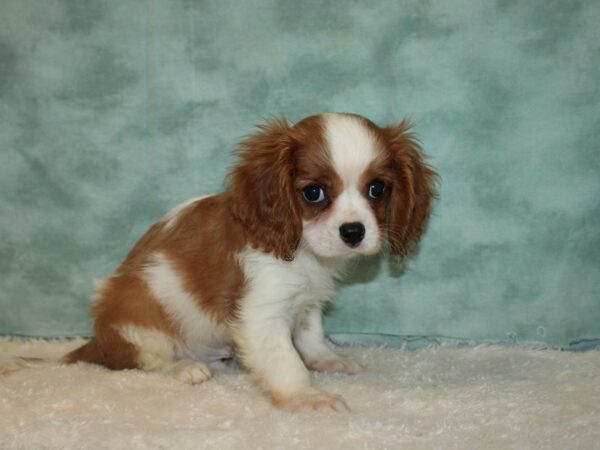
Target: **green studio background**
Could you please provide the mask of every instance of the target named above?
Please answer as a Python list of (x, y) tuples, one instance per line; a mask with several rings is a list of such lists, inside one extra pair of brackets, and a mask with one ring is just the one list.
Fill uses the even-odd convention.
[(266, 116), (284, 114), (293, 121), (320, 111), (348, 111), (362, 114), (383, 125), (411, 116), (422, 143), (442, 177), (441, 196), (420, 250), (403, 271), (383, 257), (362, 261), (353, 282), (344, 285), (326, 324), (330, 332), (449, 337), (479, 341), (536, 342), (559, 346), (600, 337), (600, 26), (599, 1), (271, 1), (1, 0), (0, 13), (0, 333), (51, 336), (90, 334), (89, 301), (93, 278), (109, 275), (146, 228), (172, 207), (188, 198), (221, 190), (235, 143)]

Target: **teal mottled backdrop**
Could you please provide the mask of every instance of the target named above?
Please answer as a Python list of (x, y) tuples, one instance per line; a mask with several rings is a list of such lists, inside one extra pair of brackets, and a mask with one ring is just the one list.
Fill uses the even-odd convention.
[(220, 190), (236, 142), (266, 116), (284, 114), (293, 121), (320, 111), (348, 111), (362, 114), (383, 125), (408, 116), (442, 178), (441, 197), (420, 251), (403, 270), (383, 259), (364, 260), (353, 283), (345, 284), (326, 324), (330, 332), (438, 336), (487, 341), (541, 342), (564, 346), (578, 340), (600, 337), (600, 1), (583, 1), (278, 1), (0, 0), (0, 333), (50, 336), (89, 333), (88, 299), (93, 278), (109, 274), (144, 230), (171, 207), (187, 198)]

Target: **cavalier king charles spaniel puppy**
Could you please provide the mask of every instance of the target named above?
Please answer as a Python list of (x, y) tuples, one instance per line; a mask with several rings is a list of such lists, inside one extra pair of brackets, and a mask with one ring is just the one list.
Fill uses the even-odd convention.
[(112, 276), (97, 283), (93, 307), (95, 338), (62, 358), (64, 363), (86, 362), (100, 364), (110, 369), (139, 369), (167, 374), (192, 385), (211, 379), (210, 363), (235, 357), (252, 375), (277, 406), (290, 410), (347, 410), (343, 398), (311, 387), (309, 370), (354, 374), (364, 369), (353, 360), (341, 358), (325, 342), (322, 324), (322, 306), (335, 295), (337, 280), (352, 257), (379, 253), (387, 236), (391, 254), (406, 255), (421, 236), (435, 192), (436, 174), (428, 165), (406, 122), (383, 128), (358, 115), (334, 113), (310, 116), (292, 126), (285, 120), (271, 120), (240, 144), (238, 161), (229, 174), (226, 192), (194, 199), (177, 206), (147, 230)]

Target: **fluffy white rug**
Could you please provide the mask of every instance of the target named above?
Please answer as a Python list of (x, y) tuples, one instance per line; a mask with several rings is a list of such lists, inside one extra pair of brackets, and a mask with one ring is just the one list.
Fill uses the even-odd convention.
[[(314, 374), (314, 382), (320, 388), (343, 395), (353, 410), (349, 413), (310, 413), (294, 414), (276, 410), (251, 382), (247, 374), (235, 367), (218, 370), (214, 379), (200, 386), (187, 386), (164, 376), (133, 371), (113, 372), (89, 365), (55, 366), (23, 370), (0, 377), (0, 448), (61, 448), (253, 449), (288, 448), (313, 449), (397, 449), (553, 448), (557, 449), (600, 448), (600, 351), (576, 353), (493, 347), (455, 348), (438, 347), (415, 351), (378, 348), (344, 348), (341, 352), (352, 356), (369, 368), (365, 373), (355, 376)], [(55, 357), (80, 344), (82, 340), (67, 341), (13, 340), (0, 338), (0, 359), (5, 360), (11, 355)]]

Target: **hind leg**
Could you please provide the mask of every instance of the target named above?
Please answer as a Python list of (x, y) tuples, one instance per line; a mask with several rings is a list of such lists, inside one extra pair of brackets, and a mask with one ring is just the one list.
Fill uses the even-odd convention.
[(188, 359), (182, 359), (166, 365), (159, 371), (178, 380), (191, 385), (199, 384), (212, 378), (212, 372), (206, 364), (200, 361), (196, 361)]
[(212, 372), (204, 362), (187, 359), (177, 359), (175, 353), (175, 341), (170, 336), (159, 330), (130, 325), (119, 327), (119, 334), (127, 343), (135, 348), (135, 367), (144, 371), (161, 373), (172, 377), (188, 384), (198, 384), (208, 380), (212, 377)]

